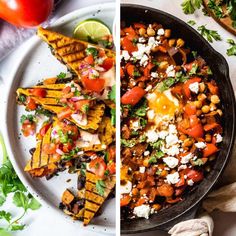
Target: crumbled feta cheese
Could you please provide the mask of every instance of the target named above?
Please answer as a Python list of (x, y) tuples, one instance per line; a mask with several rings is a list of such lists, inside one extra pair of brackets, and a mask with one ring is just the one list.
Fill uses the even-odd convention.
[(139, 122), (137, 119), (135, 122), (134, 120), (131, 124), (132, 129), (135, 131), (136, 131), (140, 128), (139, 123)]
[(146, 91), (148, 91), (152, 89), (152, 85), (148, 85), (145, 90)]
[(178, 155), (180, 151), (178, 147), (178, 145), (174, 145), (172, 146), (168, 149), (165, 149), (165, 153), (167, 153), (169, 155), (173, 156)]
[(187, 181), (187, 182), (189, 186), (193, 186), (194, 185), (194, 181), (191, 179)]
[(147, 116), (149, 120), (153, 120), (155, 116), (155, 111), (153, 110), (148, 110), (147, 115)]
[(184, 175), (184, 179), (187, 179), (188, 178), (187, 175)]
[(143, 217), (147, 219), (148, 219), (151, 211), (151, 209), (149, 205), (140, 205), (142, 206), (135, 207), (133, 211), (134, 214), (139, 217)]
[(146, 66), (148, 62), (148, 58), (149, 59), (147, 55), (145, 54), (144, 54), (140, 61), (140, 65), (142, 66)]
[(165, 32), (163, 28), (160, 28), (159, 30), (158, 28), (157, 35), (160, 35), (158, 36), (164, 35)]
[(143, 167), (139, 167), (139, 172), (143, 174), (145, 171), (145, 167), (141, 166)]
[(177, 130), (175, 125), (171, 124), (169, 126), (169, 133), (172, 134), (177, 134)]
[(171, 169), (168, 167), (164, 167), (164, 171), (165, 170), (169, 171)]
[(200, 149), (204, 149), (206, 146), (207, 145), (203, 142), (197, 142), (199, 143), (195, 143), (195, 146)]
[(187, 168), (187, 165), (181, 165), (178, 167), (178, 171), (179, 171), (183, 170)]
[(73, 88), (72, 86), (71, 91), (73, 94), (76, 90), (76, 88), (74, 87)]
[(151, 50), (151, 47), (150, 46), (146, 46), (143, 44), (138, 43), (137, 45), (138, 49), (137, 51), (132, 52), (132, 56), (136, 58), (137, 60), (141, 60), (142, 58), (145, 54), (149, 55)]
[(162, 139), (166, 139), (164, 138), (168, 135), (168, 131), (163, 130), (158, 133), (161, 140)]
[(158, 77), (158, 73), (156, 72), (151, 72), (151, 77), (156, 78)]
[(147, 142), (156, 142), (158, 140), (159, 136), (157, 132), (153, 130), (148, 130), (146, 134), (147, 138)]
[(174, 67), (175, 66), (171, 65), (167, 67), (166, 71), (166, 75), (169, 77), (175, 77), (175, 72)]
[(137, 40), (141, 43), (147, 42), (145, 41), (147, 40), (143, 37), (141, 37)]
[(150, 153), (150, 151), (145, 151), (144, 154), (144, 156), (148, 156)]
[(129, 181), (128, 181), (124, 184), (126, 185), (120, 185), (120, 193), (123, 194), (127, 194), (131, 192), (132, 188), (132, 183)]
[(121, 59), (124, 58), (125, 61), (126, 59), (126, 61), (130, 59), (130, 56), (127, 50), (122, 50)]
[(194, 82), (195, 83), (191, 83), (189, 86), (189, 88), (193, 93), (198, 94), (199, 90), (199, 83), (198, 82)]
[(102, 149), (106, 149), (107, 147), (107, 145), (103, 144), (101, 146)]
[(222, 142), (223, 138), (220, 134), (216, 134), (216, 143), (218, 143)]
[(180, 180), (180, 178), (178, 177), (180, 177), (178, 172), (176, 172), (172, 174), (168, 174), (166, 177), (168, 183), (171, 184), (175, 184), (179, 182)]
[(193, 156), (192, 153), (190, 153), (184, 156), (182, 156), (181, 163), (183, 164), (187, 164), (190, 160), (190, 158), (191, 160)]
[(172, 134), (168, 134), (170, 135), (166, 136), (166, 146), (169, 147), (177, 143), (178, 143), (178, 139), (177, 135)]
[(178, 162), (179, 162), (177, 158), (169, 156), (164, 158), (163, 157), (163, 161), (167, 164), (167, 166), (171, 168), (175, 168), (178, 164)]

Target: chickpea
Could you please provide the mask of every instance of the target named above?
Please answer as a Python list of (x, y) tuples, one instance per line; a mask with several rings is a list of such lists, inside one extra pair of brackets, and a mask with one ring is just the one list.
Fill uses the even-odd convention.
[(223, 113), (221, 109), (217, 109), (217, 113), (221, 116), (223, 115)]
[(205, 141), (207, 142), (211, 142), (212, 138), (210, 134), (206, 134), (205, 137)]
[(159, 66), (160, 69), (166, 69), (168, 67), (169, 63), (166, 61), (162, 61)]
[(202, 106), (202, 101), (196, 100), (198, 101), (194, 101), (194, 105), (198, 108), (201, 108)]
[(176, 46), (180, 48), (181, 47), (183, 47), (185, 43), (183, 39), (180, 38), (178, 39), (177, 40)]
[(168, 41), (168, 45), (171, 47), (173, 47), (175, 44), (176, 40), (175, 39), (171, 39)]
[(155, 34), (155, 30), (151, 28), (148, 28), (147, 31), (148, 36), (154, 36)]
[(204, 91), (206, 87), (204, 83), (203, 82), (199, 84), (199, 92), (202, 92), (200, 93), (204, 92)]
[(139, 31), (140, 36), (144, 36), (146, 33), (146, 29), (144, 28), (140, 28)]
[(200, 101), (203, 101), (208, 97), (204, 94), (202, 93), (198, 95), (197, 99)]
[(139, 190), (137, 188), (133, 188), (132, 191), (132, 195), (137, 196), (139, 194)]
[(150, 158), (145, 158), (143, 161), (143, 166), (148, 167), (150, 166), (149, 159)]
[(184, 140), (183, 146), (188, 147), (190, 147), (193, 143), (192, 139), (188, 138)]
[(217, 109), (216, 105), (212, 103), (210, 103), (209, 107), (210, 105), (210, 111), (213, 111)]
[(154, 204), (153, 203), (152, 208), (154, 208), (155, 211), (157, 211), (161, 209), (161, 205), (159, 204)]
[(216, 95), (212, 95), (211, 98), (212, 99), (210, 99), (213, 104), (218, 104), (220, 101), (219, 97)]
[(210, 110), (210, 106), (206, 105), (204, 105), (201, 110), (202, 110), (203, 113), (208, 113)]
[(169, 29), (165, 29), (164, 34), (165, 37), (168, 38), (171, 36), (171, 30)]

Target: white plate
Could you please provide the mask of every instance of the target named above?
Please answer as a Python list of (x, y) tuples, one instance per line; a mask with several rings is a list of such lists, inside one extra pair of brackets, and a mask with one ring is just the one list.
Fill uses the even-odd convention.
[[(17, 87), (26, 87), (34, 85), (44, 78), (52, 77), (62, 72), (66, 72), (66, 67), (59, 62), (51, 53), (49, 47), (36, 36), (30, 38), (27, 50), (22, 53), (22, 58), (20, 64), (12, 68), (14, 70), (13, 77), (8, 80), (12, 81), (7, 92), (6, 112), (4, 120), (5, 126), (4, 136), (10, 159), (18, 175), (24, 184), (29, 190), (42, 204), (46, 204), (50, 210), (54, 210), (55, 214), (59, 214), (66, 219), (64, 223), (73, 224), (72, 219), (64, 214), (58, 207), (62, 193), (67, 188), (73, 187), (76, 188), (76, 175), (71, 175), (65, 172), (61, 173), (48, 181), (44, 179), (32, 179), (28, 174), (24, 172), (24, 168), (27, 162), (30, 158), (29, 149), (35, 146), (35, 137), (27, 138), (20, 135), (20, 116), (25, 113), (23, 106), (18, 106), (15, 101)], [(61, 18), (54, 24), (50, 26), (53, 30), (72, 37), (73, 30), (78, 23), (86, 19), (91, 18), (99, 19), (106, 23), (112, 30), (113, 26), (113, 21), (115, 14), (115, 4), (110, 3), (106, 4), (101, 4), (77, 10)], [(101, 216), (95, 218), (90, 225), (85, 228), (99, 232), (115, 233), (115, 199), (107, 201), (106, 205), (103, 208), (103, 212)], [(76, 221), (78, 228), (83, 227), (81, 221)], [(69, 183), (65, 181), (71, 179)]]

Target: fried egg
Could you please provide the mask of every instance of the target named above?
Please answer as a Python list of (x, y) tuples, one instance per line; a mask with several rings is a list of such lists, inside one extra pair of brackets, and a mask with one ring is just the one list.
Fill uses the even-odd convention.
[(171, 90), (169, 89), (161, 93), (157, 89), (152, 92), (153, 93), (148, 93), (146, 97), (147, 97), (149, 110), (148, 110), (147, 114), (149, 122), (154, 122), (158, 126), (160, 122), (164, 120), (171, 120), (175, 117), (175, 113), (180, 109), (180, 105), (178, 99), (171, 94)]

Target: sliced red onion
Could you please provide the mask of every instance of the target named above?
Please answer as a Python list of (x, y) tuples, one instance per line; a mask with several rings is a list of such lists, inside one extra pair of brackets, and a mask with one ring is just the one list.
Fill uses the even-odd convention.
[(63, 155), (64, 153), (61, 149), (57, 148), (56, 151), (56, 153), (60, 154), (58, 155)]

